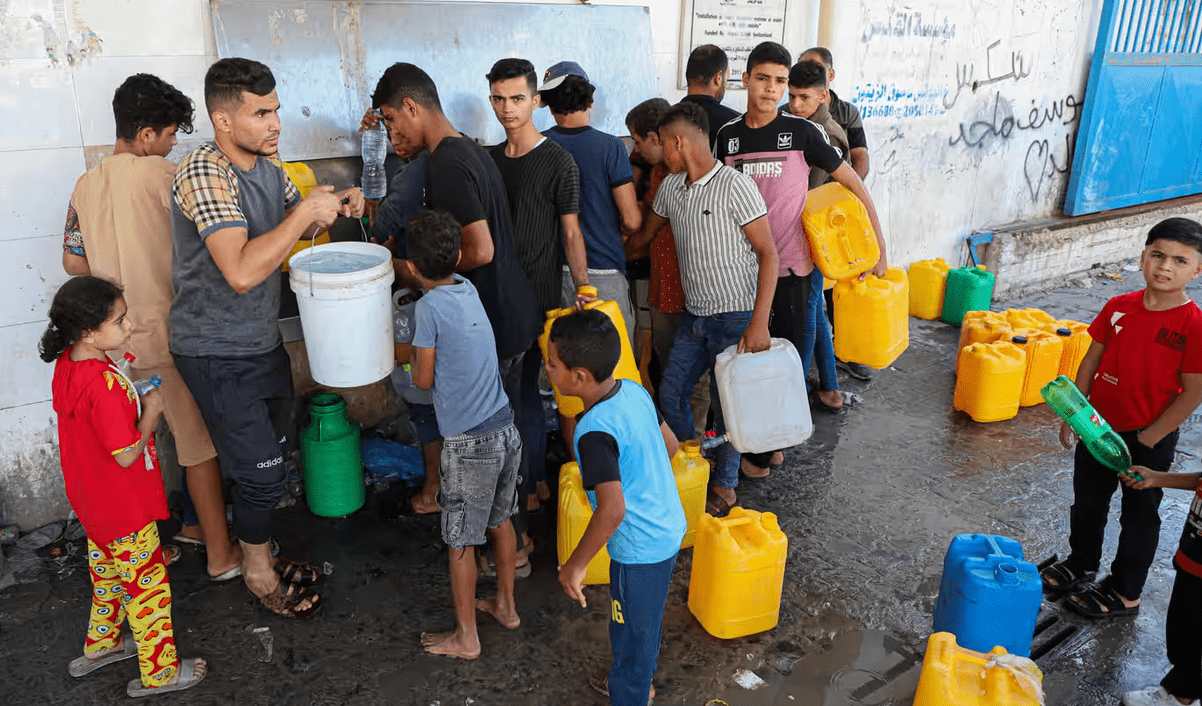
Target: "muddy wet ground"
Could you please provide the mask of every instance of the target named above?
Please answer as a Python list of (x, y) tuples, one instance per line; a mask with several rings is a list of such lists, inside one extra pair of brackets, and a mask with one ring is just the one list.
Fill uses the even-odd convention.
[[(909, 705), (915, 690), (947, 544), (959, 532), (997, 533), (1019, 539), (1032, 562), (1067, 550), (1068, 505), (1071, 500), (1071, 456), (1056, 443), (1056, 416), (1044, 406), (1023, 410), (1015, 420), (981, 426), (950, 409), (956, 328), (912, 318), (910, 350), (868, 384), (846, 383), (864, 396), (864, 405), (843, 416), (818, 415), (812, 440), (787, 454), (787, 464), (764, 481), (743, 481), (739, 494), (745, 507), (776, 513), (791, 543), (779, 626), (769, 633), (725, 641), (708, 636), (686, 609), (691, 550), (682, 553), (668, 600), (655, 703), (699, 705), (720, 698), (730, 706)], [(302, 505), (279, 511), (284, 554), (334, 567), (322, 586), (325, 609), (310, 623), (289, 622), (260, 609), (240, 581), (214, 586), (206, 580), (202, 555), (191, 548), (171, 571), (177, 643), (182, 654), (206, 657), (212, 674), (199, 688), (157, 700), (181, 704), (471, 704), (504, 705), (603, 704), (584, 679), (607, 666), (607, 587), (590, 587), (587, 611), (568, 601), (556, 582), (553, 540), (543, 524), (531, 578), (519, 581), (517, 596), (523, 624), (511, 632), (480, 616), (483, 657), (471, 663), (425, 656), (417, 645), (420, 631), (452, 628), (445, 553), (435, 519), (397, 516), (394, 494), (373, 495), (366, 508), (345, 520), (316, 519)], [(78, 541), (57, 559), (6, 552), (22, 583), (0, 592), (0, 702), (7, 704), (100, 704), (124, 701), (124, 685), (138, 670), (128, 661), (75, 681), (66, 675), (66, 663), (80, 652), (89, 599), (86, 565)], [(1187, 509), (1186, 493), (1168, 491), (1162, 511), (1162, 540), (1139, 617), (1092, 625), (1045, 603), (1043, 637), (1068, 635), (1040, 658), (1048, 704), (1066, 706), (1117, 704), (1120, 692), (1158, 682), (1166, 668), (1163, 640), (1164, 613), (1174, 575), (1170, 563)], [(1119, 268), (1093, 276), (1091, 288), (1074, 287), (994, 305), (1042, 307), (1057, 316), (1090, 321), (1108, 297), (1143, 286), (1141, 274)], [(1178, 444), (1178, 467), (1196, 471), (1200, 427), (1192, 417)], [(735, 676), (748, 669), (766, 683), (753, 691), (737, 685)], [(1117, 536), (1117, 502), (1106, 537), (1108, 562)]]

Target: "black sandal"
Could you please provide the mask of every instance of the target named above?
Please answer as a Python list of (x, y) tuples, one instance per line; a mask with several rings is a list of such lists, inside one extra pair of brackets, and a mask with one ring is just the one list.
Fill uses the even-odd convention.
[(1054, 601), (1082, 585), (1092, 581), (1096, 577), (1096, 572), (1089, 572), (1079, 575), (1072, 569), (1066, 560), (1055, 562), (1040, 572), (1043, 590), (1048, 596), (1050, 600)]
[(277, 557), (275, 568), (284, 583), (290, 583), (305, 587), (314, 585), (321, 579), (322, 574), (315, 566), (302, 562), (294, 562)]
[[(263, 606), (280, 616), (300, 620), (308, 620), (320, 609), (321, 605), (320, 595), (302, 586), (282, 581), (276, 589), (260, 599)], [(298, 610), (297, 606), (305, 600), (309, 601), (309, 608)]]
[(1139, 613), (1140, 605), (1127, 606), (1120, 595), (1114, 589), (1109, 577), (1096, 585), (1071, 595), (1065, 604), (1069, 609), (1081, 616), (1095, 620), (1101, 620), (1120, 617), (1134, 616)]

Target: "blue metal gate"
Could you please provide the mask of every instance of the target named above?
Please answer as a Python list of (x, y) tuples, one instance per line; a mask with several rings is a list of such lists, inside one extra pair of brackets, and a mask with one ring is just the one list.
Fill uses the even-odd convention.
[(1064, 209), (1065, 214), (1073, 216), (1202, 193), (1202, 0), (1104, 0)]

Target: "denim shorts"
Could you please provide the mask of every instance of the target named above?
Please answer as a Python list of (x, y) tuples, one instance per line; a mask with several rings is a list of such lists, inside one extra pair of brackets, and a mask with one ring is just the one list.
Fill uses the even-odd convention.
[(494, 431), (477, 435), (465, 433), (444, 438), (440, 461), (441, 485), (438, 496), (438, 503), (442, 509), (441, 522), (443, 540), (449, 547), (458, 548), (485, 544), (486, 530), (499, 526), (518, 512), (518, 486), (520, 477), (521, 443), (515, 424), (509, 423)]

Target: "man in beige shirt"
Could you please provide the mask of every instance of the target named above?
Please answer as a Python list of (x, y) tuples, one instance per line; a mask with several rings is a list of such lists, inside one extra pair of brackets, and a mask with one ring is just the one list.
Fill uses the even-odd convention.
[(217, 455), (199, 409), (180, 376), (168, 348), (168, 316), (173, 298), (171, 200), (176, 165), (165, 158), (175, 144), (177, 131), (192, 132), (193, 103), (186, 95), (155, 76), (139, 73), (127, 79), (117, 90), (112, 101), (118, 136), (112, 154), (80, 178), (71, 197), (64, 242), (63, 267), (71, 275), (90, 274), (112, 280), (124, 288), (133, 329), (127, 348), (136, 357), (131, 370), (136, 379), (161, 376), (167, 423), (174, 437), (179, 463), (185, 468), (186, 490), (196, 510), (200, 528), (185, 526), (175, 540), (206, 545), (209, 576), (215, 580), (229, 580), (240, 576), (241, 553), (238, 545), (230, 542)]

